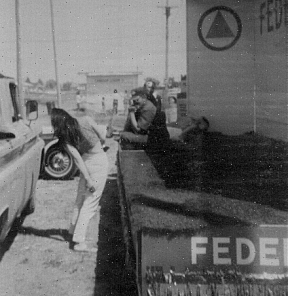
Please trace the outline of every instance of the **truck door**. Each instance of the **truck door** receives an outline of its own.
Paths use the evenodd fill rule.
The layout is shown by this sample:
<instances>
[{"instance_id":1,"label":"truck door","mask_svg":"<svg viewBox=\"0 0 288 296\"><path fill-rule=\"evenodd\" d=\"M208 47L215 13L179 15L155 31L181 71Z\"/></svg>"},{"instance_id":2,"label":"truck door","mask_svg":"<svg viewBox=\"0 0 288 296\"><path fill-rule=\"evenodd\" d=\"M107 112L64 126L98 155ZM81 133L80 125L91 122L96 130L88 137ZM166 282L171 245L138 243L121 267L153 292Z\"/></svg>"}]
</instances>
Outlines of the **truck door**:
<instances>
[{"instance_id":1,"label":"truck door","mask_svg":"<svg viewBox=\"0 0 288 296\"><path fill-rule=\"evenodd\" d=\"M30 189L29 185L31 182L31 175L26 174L27 161L24 161L24 157L31 143L27 143L27 138L30 132L29 127L25 125L18 112L17 97L17 86L12 82L6 85L9 86L9 91L6 92L6 98L7 102L5 110L3 110L3 116L5 120L2 128L7 134L7 138L3 138L1 141L0 158L0 188L1 192L0 207L1 213L5 208L9 208L9 222L13 220L16 214L22 210L22 205L24 205L28 197L28 192Z\"/></svg>"}]
</instances>

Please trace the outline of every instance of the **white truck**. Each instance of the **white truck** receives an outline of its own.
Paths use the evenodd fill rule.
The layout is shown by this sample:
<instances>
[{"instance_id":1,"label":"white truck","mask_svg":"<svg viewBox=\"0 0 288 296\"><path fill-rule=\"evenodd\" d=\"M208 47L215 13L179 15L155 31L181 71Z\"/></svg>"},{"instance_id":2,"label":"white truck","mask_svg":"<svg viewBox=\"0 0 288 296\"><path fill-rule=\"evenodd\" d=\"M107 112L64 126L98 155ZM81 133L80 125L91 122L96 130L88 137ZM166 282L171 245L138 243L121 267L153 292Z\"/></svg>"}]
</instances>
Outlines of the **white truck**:
<instances>
[{"instance_id":1,"label":"white truck","mask_svg":"<svg viewBox=\"0 0 288 296\"><path fill-rule=\"evenodd\" d=\"M41 156L45 142L39 137L39 131L30 124L32 120L36 120L38 116L38 105L36 101L26 101L26 115L25 112L24 102L21 102L17 93L17 86L14 79L0 75L0 89L1 93L0 102L0 194L0 246L14 222L18 218L22 218L34 211L34 201L36 185L39 175L41 164Z\"/></svg>"}]
</instances>

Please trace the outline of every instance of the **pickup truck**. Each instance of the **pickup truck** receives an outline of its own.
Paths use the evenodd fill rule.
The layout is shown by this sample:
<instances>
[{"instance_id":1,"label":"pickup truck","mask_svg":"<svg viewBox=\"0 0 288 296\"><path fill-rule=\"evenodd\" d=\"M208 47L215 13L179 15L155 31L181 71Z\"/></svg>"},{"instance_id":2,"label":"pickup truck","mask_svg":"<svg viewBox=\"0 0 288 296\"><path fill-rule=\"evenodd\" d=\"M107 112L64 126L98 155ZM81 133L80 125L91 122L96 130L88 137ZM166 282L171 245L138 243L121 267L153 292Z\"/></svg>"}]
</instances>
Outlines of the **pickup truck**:
<instances>
[{"instance_id":1,"label":"pickup truck","mask_svg":"<svg viewBox=\"0 0 288 296\"><path fill-rule=\"evenodd\" d=\"M1 92L0 107L0 189L1 193L0 198L0 245L4 240L12 226L14 221L18 218L23 218L34 211L35 203L34 201L36 185L41 167L41 157L43 152L44 142L39 136L40 132L30 121L38 119L38 105L36 101L27 101L26 104L20 101L17 91L17 86L14 79L0 75L0 88Z\"/></svg>"}]
</instances>

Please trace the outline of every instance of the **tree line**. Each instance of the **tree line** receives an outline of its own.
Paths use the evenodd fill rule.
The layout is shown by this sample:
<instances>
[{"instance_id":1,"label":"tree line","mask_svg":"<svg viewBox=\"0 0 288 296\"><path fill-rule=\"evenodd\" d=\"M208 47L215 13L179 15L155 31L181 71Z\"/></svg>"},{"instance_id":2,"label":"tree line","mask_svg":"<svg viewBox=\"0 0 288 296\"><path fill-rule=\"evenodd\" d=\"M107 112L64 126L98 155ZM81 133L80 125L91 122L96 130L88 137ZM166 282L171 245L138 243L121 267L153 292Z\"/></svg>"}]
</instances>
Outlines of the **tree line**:
<instances>
[{"instance_id":1,"label":"tree line","mask_svg":"<svg viewBox=\"0 0 288 296\"><path fill-rule=\"evenodd\" d=\"M56 89L57 85L57 84L56 80L52 79L47 80L45 83L40 79L35 83L31 82L31 81L28 76L27 79L24 81L27 83L40 86L48 90L51 90ZM75 90L76 87L73 86L73 83L68 81L60 85L61 90L64 91Z\"/></svg>"},{"instance_id":2,"label":"tree line","mask_svg":"<svg viewBox=\"0 0 288 296\"><path fill-rule=\"evenodd\" d=\"M25 82L34 85L42 86L41 87L46 89L47 90L54 90L57 88L57 84L56 80L52 79L47 80L45 83L40 79L35 83L32 83L28 76ZM64 91L76 90L77 86L71 82L68 81L60 85L61 90ZM170 77L168 80L168 87L170 88L179 87L180 83L180 82L175 80L174 77ZM160 85L160 81L156 79L149 77L148 76L145 80L145 81L152 80L155 82L156 86L158 86ZM181 81L185 79L186 79L186 75L184 76L181 75Z\"/></svg>"}]
</instances>

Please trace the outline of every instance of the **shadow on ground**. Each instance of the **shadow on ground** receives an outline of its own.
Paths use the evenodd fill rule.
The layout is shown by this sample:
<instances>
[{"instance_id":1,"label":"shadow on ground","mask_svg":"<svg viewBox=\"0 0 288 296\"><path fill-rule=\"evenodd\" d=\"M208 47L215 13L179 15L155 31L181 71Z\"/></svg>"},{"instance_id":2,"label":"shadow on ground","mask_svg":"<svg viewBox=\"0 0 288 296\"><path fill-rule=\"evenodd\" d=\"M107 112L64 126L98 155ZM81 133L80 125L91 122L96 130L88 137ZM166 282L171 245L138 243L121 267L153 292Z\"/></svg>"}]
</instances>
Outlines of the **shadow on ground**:
<instances>
[{"instance_id":1,"label":"shadow on ground","mask_svg":"<svg viewBox=\"0 0 288 296\"><path fill-rule=\"evenodd\" d=\"M109 176L100 203L101 208L100 212L99 233L98 248L97 261L95 273L95 287L94 296L106 296L110 295L117 296L130 296L137 295L136 284L133 275L125 270L125 248L122 231L120 209L116 176L115 174ZM97 290L101 285L101 295ZM104 290L106 294L102 294Z\"/></svg>"},{"instance_id":2,"label":"shadow on ground","mask_svg":"<svg viewBox=\"0 0 288 296\"><path fill-rule=\"evenodd\" d=\"M69 241L69 235L68 231L69 230L57 228L59 229L39 229L32 227L26 227L22 225L23 221L24 220L18 219L16 219L12 227L4 241L1 243L0 250L0 262L7 251L9 250L18 234L29 235L48 238L59 241Z\"/></svg>"}]
</instances>

